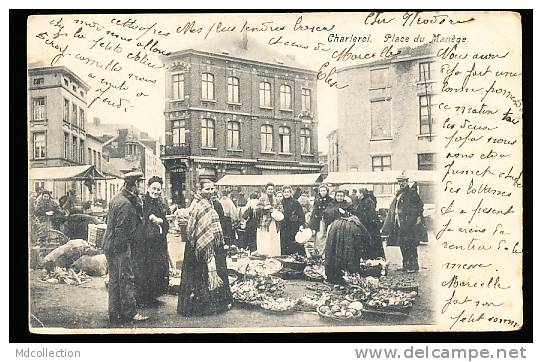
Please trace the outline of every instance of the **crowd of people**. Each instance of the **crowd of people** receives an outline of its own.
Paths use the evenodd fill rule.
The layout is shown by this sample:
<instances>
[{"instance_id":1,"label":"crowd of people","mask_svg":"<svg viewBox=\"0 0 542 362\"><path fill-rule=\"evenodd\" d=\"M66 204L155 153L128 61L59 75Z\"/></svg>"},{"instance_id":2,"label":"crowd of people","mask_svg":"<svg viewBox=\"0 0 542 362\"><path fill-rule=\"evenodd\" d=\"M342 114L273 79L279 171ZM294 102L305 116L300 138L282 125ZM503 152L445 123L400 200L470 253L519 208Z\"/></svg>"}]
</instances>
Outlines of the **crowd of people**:
<instances>
[{"instance_id":1,"label":"crowd of people","mask_svg":"<svg viewBox=\"0 0 542 362\"><path fill-rule=\"evenodd\" d=\"M397 179L400 186L384 221L376 210L377 200L372 191L365 189L354 190L332 189L326 185L320 185L309 192L287 185L279 187L269 182L261 192L250 193L248 200L232 199L231 192L227 190L219 194L211 180L202 180L189 208L183 211L187 217L184 236L185 248L178 301L177 312L185 316L198 316L223 312L231 308L232 300L227 274L225 245L235 245L260 255L270 257L293 254L323 259L328 283L341 283L343 272L355 272L359 270L360 260L385 258L382 236L386 235L389 245L400 246L403 258L403 270L415 273L418 269L417 243L427 238L423 222L423 205L415 185L410 187L406 175ZM148 319L137 310L160 303L158 297L167 292L171 260L168 253L167 235L170 228L167 216L171 211L162 197L163 180L159 177L151 177L147 183L147 192L143 192L143 175L139 171L125 174L125 184L121 192L112 199L109 206L104 244L104 250L109 266L109 319L113 323L131 320L140 321ZM35 204L34 215L43 218L48 211L59 212L60 208L46 192ZM298 242L298 234L311 235L310 241Z\"/></svg>"}]
</instances>

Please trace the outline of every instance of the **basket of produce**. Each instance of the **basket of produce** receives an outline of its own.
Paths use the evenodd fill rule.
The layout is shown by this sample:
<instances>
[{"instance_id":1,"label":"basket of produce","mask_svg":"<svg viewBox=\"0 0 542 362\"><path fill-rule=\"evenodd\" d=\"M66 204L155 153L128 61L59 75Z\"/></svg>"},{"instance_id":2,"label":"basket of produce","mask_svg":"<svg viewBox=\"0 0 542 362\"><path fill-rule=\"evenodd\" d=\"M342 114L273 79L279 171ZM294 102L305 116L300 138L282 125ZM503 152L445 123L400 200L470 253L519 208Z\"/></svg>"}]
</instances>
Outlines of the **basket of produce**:
<instances>
[{"instance_id":1,"label":"basket of produce","mask_svg":"<svg viewBox=\"0 0 542 362\"><path fill-rule=\"evenodd\" d=\"M388 277L382 277L379 281L379 288L384 289L389 289L398 290L406 292L418 292L419 285L414 279L410 278L402 278L396 277L392 278Z\"/></svg>"},{"instance_id":2,"label":"basket of produce","mask_svg":"<svg viewBox=\"0 0 542 362\"><path fill-rule=\"evenodd\" d=\"M369 259L370 260L362 260L360 263L360 275L364 277L372 276L377 278L383 276L387 274L387 268L388 262L382 259L377 259L373 260Z\"/></svg>"},{"instance_id":3,"label":"basket of produce","mask_svg":"<svg viewBox=\"0 0 542 362\"><path fill-rule=\"evenodd\" d=\"M245 269L241 272L247 277L267 276L272 275L280 271L283 267L282 263L278 260L270 258L269 259L259 260L257 259L253 261L251 257L249 261L246 265Z\"/></svg>"},{"instance_id":4,"label":"basket of produce","mask_svg":"<svg viewBox=\"0 0 542 362\"><path fill-rule=\"evenodd\" d=\"M375 312L399 315L408 315L413 307L417 293L415 292L405 292L394 290L380 290L371 296L371 299L366 302L364 310L370 312Z\"/></svg>"},{"instance_id":5,"label":"basket of produce","mask_svg":"<svg viewBox=\"0 0 542 362\"><path fill-rule=\"evenodd\" d=\"M278 277L285 280L298 279L302 279L303 275L304 275L303 271L287 268L282 268L280 271L272 275Z\"/></svg>"},{"instance_id":6,"label":"basket of produce","mask_svg":"<svg viewBox=\"0 0 542 362\"><path fill-rule=\"evenodd\" d=\"M307 265L307 261L306 257L304 257L298 254L291 254L293 255L288 255L277 257L275 258L278 260L282 263L283 267L286 268L299 271L301 274L304 270Z\"/></svg>"},{"instance_id":7,"label":"basket of produce","mask_svg":"<svg viewBox=\"0 0 542 362\"><path fill-rule=\"evenodd\" d=\"M297 301L282 297L277 298L266 296L259 302L259 306L266 312L276 314L289 314L295 312L295 308Z\"/></svg>"},{"instance_id":8,"label":"basket of produce","mask_svg":"<svg viewBox=\"0 0 542 362\"><path fill-rule=\"evenodd\" d=\"M358 319L362 317L363 304L360 302L351 302L345 299L328 298L325 302L318 307L317 312L320 317L325 320L336 322L346 322L353 321Z\"/></svg>"},{"instance_id":9,"label":"basket of produce","mask_svg":"<svg viewBox=\"0 0 542 362\"><path fill-rule=\"evenodd\" d=\"M302 297L298 299L296 304L294 308L296 311L312 313L317 313L317 310L322 303L323 303L322 296L317 295L319 294L315 294L313 295L307 295Z\"/></svg>"},{"instance_id":10,"label":"basket of produce","mask_svg":"<svg viewBox=\"0 0 542 362\"><path fill-rule=\"evenodd\" d=\"M305 279L313 281L317 281L320 282L325 280L325 269L323 265L310 265L306 267L305 267L303 271L304 277Z\"/></svg>"}]
</instances>

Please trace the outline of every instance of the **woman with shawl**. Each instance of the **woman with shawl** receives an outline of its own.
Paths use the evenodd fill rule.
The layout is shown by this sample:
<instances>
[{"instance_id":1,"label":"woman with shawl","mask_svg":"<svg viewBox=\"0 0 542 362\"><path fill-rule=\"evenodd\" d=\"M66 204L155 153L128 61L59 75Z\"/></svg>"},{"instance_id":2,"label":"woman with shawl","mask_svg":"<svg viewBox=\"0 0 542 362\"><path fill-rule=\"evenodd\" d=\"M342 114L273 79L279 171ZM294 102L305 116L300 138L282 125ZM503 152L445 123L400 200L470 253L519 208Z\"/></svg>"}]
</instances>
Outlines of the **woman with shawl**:
<instances>
[{"instance_id":1,"label":"woman with shawl","mask_svg":"<svg viewBox=\"0 0 542 362\"><path fill-rule=\"evenodd\" d=\"M191 209L187 227L188 241L185 248L177 310L179 314L186 316L197 316L221 313L231 308L232 297L229 285L224 247L224 239L218 215L212 205L210 200L214 192L214 183L209 180L200 180L200 193L195 196L195 202Z\"/></svg>"},{"instance_id":2,"label":"woman with shawl","mask_svg":"<svg viewBox=\"0 0 542 362\"><path fill-rule=\"evenodd\" d=\"M279 203L274 194L274 183L268 183L265 190L265 194L261 196L256 207L256 216L258 224L257 233L257 252L262 255L273 256L281 256L280 233L280 226L279 224L281 216L283 217L281 204Z\"/></svg>"}]
</instances>

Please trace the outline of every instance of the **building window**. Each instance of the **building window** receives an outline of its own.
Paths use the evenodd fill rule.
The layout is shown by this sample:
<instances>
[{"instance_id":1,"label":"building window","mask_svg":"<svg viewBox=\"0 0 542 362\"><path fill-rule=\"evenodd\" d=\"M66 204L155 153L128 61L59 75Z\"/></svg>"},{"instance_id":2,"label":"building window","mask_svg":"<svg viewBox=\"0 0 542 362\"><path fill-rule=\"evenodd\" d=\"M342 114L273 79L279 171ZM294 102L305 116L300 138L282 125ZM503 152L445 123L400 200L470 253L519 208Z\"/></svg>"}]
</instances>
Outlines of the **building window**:
<instances>
[{"instance_id":1,"label":"building window","mask_svg":"<svg viewBox=\"0 0 542 362\"><path fill-rule=\"evenodd\" d=\"M260 102L260 107L272 107L271 94L271 84L268 82L260 82L259 90Z\"/></svg>"},{"instance_id":2,"label":"building window","mask_svg":"<svg viewBox=\"0 0 542 362\"><path fill-rule=\"evenodd\" d=\"M135 144L131 143L127 143L126 146L126 153L128 156L132 156L136 155L137 151L137 148Z\"/></svg>"},{"instance_id":3,"label":"building window","mask_svg":"<svg viewBox=\"0 0 542 362\"><path fill-rule=\"evenodd\" d=\"M416 155L418 156L418 170L434 170L436 169L436 165L435 154L433 153L424 153Z\"/></svg>"},{"instance_id":4,"label":"building window","mask_svg":"<svg viewBox=\"0 0 542 362\"><path fill-rule=\"evenodd\" d=\"M375 195L391 195L393 192L393 185L391 184L374 184L373 187L373 191Z\"/></svg>"},{"instance_id":5,"label":"building window","mask_svg":"<svg viewBox=\"0 0 542 362\"><path fill-rule=\"evenodd\" d=\"M301 153L304 154L310 154L312 153L311 144L311 130L307 128L302 128L300 131L300 135Z\"/></svg>"},{"instance_id":6,"label":"building window","mask_svg":"<svg viewBox=\"0 0 542 362\"><path fill-rule=\"evenodd\" d=\"M201 124L201 133L202 147L214 148L215 146L215 139L214 134L215 124L214 120L210 119L202 119Z\"/></svg>"},{"instance_id":7,"label":"building window","mask_svg":"<svg viewBox=\"0 0 542 362\"><path fill-rule=\"evenodd\" d=\"M261 151L264 152L272 152L273 150L273 127L269 125L262 125L261 128Z\"/></svg>"},{"instance_id":8,"label":"building window","mask_svg":"<svg viewBox=\"0 0 542 362\"><path fill-rule=\"evenodd\" d=\"M35 181L34 184L34 190L35 192L39 192L45 189L45 181Z\"/></svg>"},{"instance_id":9,"label":"building window","mask_svg":"<svg viewBox=\"0 0 542 362\"><path fill-rule=\"evenodd\" d=\"M34 159L45 159L46 157L46 134L43 132L37 132L33 134L33 151Z\"/></svg>"},{"instance_id":10,"label":"building window","mask_svg":"<svg viewBox=\"0 0 542 362\"><path fill-rule=\"evenodd\" d=\"M63 120L65 123L69 123L70 121L69 115L70 111L70 104L69 100L64 98L63 118Z\"/></svg>"},{"instance_id":11,"label":"building window","mask_svg":"<svg viewBox=\"0 0 542 362\"><path fill-rule=\"evenodd\" d=\"M431 96L427 94L427 96L424 95L419 97L419 112L420 130L420 134L424 135L425 134L431 134L432 130L433 118L431 114L432 103Z\"/></svg>"},{"instance_id":12,"label":"building window","mask_svg":"<svg viewBox=\"0 0 542 362\"><path fill-rule=\"evenodd\" d=\"M64 133L64 158L66 159L70 159L70 136L68 133Z\"/></svg>"},{"instance_id":13,"label":"building window","mask_svg":"<svg viewBox=\"0 0 542 362\"><path fill-rule=\"evenodd\" d=\"M80 96L83 97L85 96L83 95L85 95L83 91L80 91Z\"/></svg>"},{"instance_id":14,"label":"building window","mask_svg":"<svg viewBox=\"0 0 542 362\"><path fill-rule=\"evenodd\" d=\"M371 109L371 138L374 139L391 138L391 101L387 100L380 100L378 101L372 101L370 111Z\"/></svg>"},{"instance_id":15,"label":"building window","mask_svg":"<svg viewBox=\"0 0 542 362\"><path fill-rule=\"evenodd\" d=\"M186 135L185 120L175 120L177 121L172 121L172 135L173 137L172 144L177 145L187 144L186 143Z\"/></svg>"},{"instance_id":16,"label":"building window","mask_svg":"<svg viewBox=\"0 0 542 362\"><path fill-rule=\"evenodd\" d=\"M75 92L77 92L77 88L74 84L72 87L72 90Z\"/></svg>"},{"instance_id":17,"label":"building window","mask_svg":"<svg viewBox=\"0 0 542 362\"><path fill-rule=\"evenodd\" d=\"M279 144L280 149L279 152L284 153L290 153L290 128L286 127L279 127L279 138L280 146Z\"/></svg>"},{"instance_id":18,"label":"building window","mask_svg":"<svg viewBox=\"0 0 542 362\"><path fill-rule=\"evenodd\" d=\"M79 126L78 121L78 108L76 104L72 104L72 111L71 118L72 116L71 123L74 125L78 127Z\"/></svg>"},{"instance_id":19,"label":"building window","mask_svg":"<svg viewBox=\"0 0 542 362\"><path fill-rule=\"evenodd\" d=\"M236 149L234 150L240 149L240 124L241 123L232 121L233 122L228 122L227 127L227 148L230 149Z\"/></svg>"},{"instance_id":20,"label":"building window","mask_svg":"<svg viewBox=\"0 0 542 362\"><path fill-rule=\"evenodd\" d=\"M391 170L391 157L392 156L389 155L385 156L373 156L372 159L372 170L373 172L378 171L386 171Z\"/></svg>"},{"instance_id":21,"label":"building window","mask_svg":"<svg viewBox=\"0 0 542 362\"><path fill-rule=\"evenodd\" d=\"M291 108L291 87L288 85L281 85L280 88L280 108L284 110L290 110Z\"/></svg>"},{"instance_id":22,"label":"building window","mask_svg":"<svg viewBox=\"0 0 542 362\"><path fill-rule=\"evenodd\" d=\"M214 76L210 73L202 73L202 100L214 100Z\"/></svg>"},{"instance_id":23,"label":"building window","mask_svg":"<svg viewBox=\"0 0 542 362\"><path fill-rule=\"evenodd\" d=\"M68 79L64 78L64 83L66 87L69 87L69 83Z\"/></svg>"},{"instance_id":24,"label":"building window","mask_svg":"<svg viewBox=\"0 0 542 362\"><path fill-rule=\"evenodd\" d=\"M88 164L92 164L92 151L90 147L88 148L87 149L88 157L87 162Z\"/></svg>"},{"instance_id":25,"label":"building window","mask_svg":"<svg viewBox=\"0 0 542 362\"><path fill-rule=\"evenodd\" d=\"M302 88L302 111L305 111L310 112L311 110L311 90L306 88Z\"/></svg>"},{"instance_id":26,"label":"building window","mask_svg":"<svg viewBox=\"0 0 542 362\"><path fill-rule=\"evenodd\" d=\"M92 163L95 167L97 164L97 154L96 150L93 150L93 158Z\"/></svg>"},{"instance_id":27,"label":"building window","mask_svg":"<svg viewBox=\"0 0 542 362\"><path fill-rule=\"evenodd\" d=\"M228 103L239 103L240 95L239 78L233 77L228 77L227 82Z\"/></svg>"},{"instance_id":28,"label":"building window","mask_svg":"<svg viewBox=\"0 0 542 362\"><path fill-rule=\"evenodd\" d=\"M419 64L419 81L421 82L425 82L429 80L431 80L431 66L432 62L422 62L420 63Z\"/></svg>"},{"instance_id":29,"label":"building window","mask_svg":"<svg viewBox=\"0 0 542 362\"><path fill-rule=\"evenodd\" d=\"M80 126L82 130L85 130L86 125L85 124L85 116L84 109L80 108L79 111L79 120Z\"/></svg>"},{"instance_id":30,"label":"building window","mask_svg":"<svg viewBox=\"0 0 542 362\"><path fill-rule=\"evenodd\" d=\"M172 99L184 99L184 74L173 74L172 77Z\"/></svg>"},{"instance_id":31,"label":"building window","mask_svg":"<svg viewBox=\"0 0 542 362\"><path fill-rule=\"evenodd\" d=\"M374 69L370 71L370 87L373 89L382 88L386 88L388 85L388 68L383 68L385 69Z\"/></svg>"},{"instance_id":32,"label":"building window","mask_svg":"<svg viewBox=\"0 0 542 362\"><path fill-rule=\"evenodd\" d=\"M80 152L80 160L79 160L83 165L85 162L85 145L83 140L80 140L79 150Z\"/></svg>"},{"instance_id":33,"label":"building window","mask_svg":"<svg viewBox=\"0 0 542 362\"><path fill-rule=\"evenodd\" d=\"M77 161L78 157L78 140L76 136L73 136L72 139L72 159L73 161Z\"/></svg>"},{"instance_id":34,"label":"building window","mask_svg":"<svg viewBox=\"0 0 542 362\"><path fill-rule=\"evenodd\" d=\"M44 83L44 78L40 77L42 78L34 78L33 81L33 85L43 85Z\"/></svg>"},{"instance_id":35,"label":"building window","mask_svg":"<svg viewBox=\"0 0 542 362\"><path fill-rule=\"evenodd\" d=\"M101 152L97 152L97 168L100 172L101 170Z\"/></svg>"},{"instance_id":36,"label":"building window","mask_svg":"<svg viewBox=\"0 0 542 362\"><path fill-rule=\"evenodd\" d=\"M33 117L34 122L35 121L46 120L47 117L46 112L46 97L40 97L36 98L32 98Z\"/></svg>"}]
</instances>

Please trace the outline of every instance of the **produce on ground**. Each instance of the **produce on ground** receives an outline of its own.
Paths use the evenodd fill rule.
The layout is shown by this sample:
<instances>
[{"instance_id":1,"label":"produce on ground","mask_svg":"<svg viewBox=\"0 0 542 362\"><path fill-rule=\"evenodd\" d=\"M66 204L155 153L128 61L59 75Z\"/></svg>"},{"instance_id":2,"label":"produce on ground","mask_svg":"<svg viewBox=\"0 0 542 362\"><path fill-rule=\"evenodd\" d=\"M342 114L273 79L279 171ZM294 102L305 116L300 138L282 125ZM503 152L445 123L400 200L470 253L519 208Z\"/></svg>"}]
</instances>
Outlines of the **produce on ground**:
<instances>
[{"instance_id":1,"label":"produce on ground","mask_svg":"<svg viewBox=\"0 0 542 362\"><path fill-rule=\"evenodd\" d=\"M62 283L70 285L80 285L85 283L92 279L92 278L82 271L76 272L71 268L67 269L65 268L55 267L52 271L48 272L41 277L42 280L47 282L51 284L57 284Z\"/></svg>"}]
</instances>

